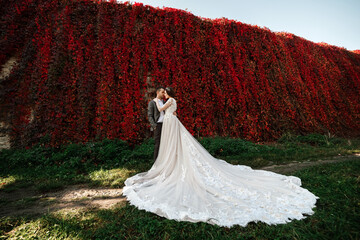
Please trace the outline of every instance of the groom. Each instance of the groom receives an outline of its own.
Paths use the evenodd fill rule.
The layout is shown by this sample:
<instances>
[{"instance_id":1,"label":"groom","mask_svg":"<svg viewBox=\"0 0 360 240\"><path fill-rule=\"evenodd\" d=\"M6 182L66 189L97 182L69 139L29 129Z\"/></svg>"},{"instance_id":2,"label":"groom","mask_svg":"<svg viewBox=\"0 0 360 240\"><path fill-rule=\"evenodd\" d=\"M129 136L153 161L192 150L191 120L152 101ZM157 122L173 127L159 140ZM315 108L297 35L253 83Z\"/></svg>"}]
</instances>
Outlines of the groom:
<instances>
[{"instance_id":1,"label":"groom","mask_svg":"<svg viewBox=\"0 0 360 240\"><path fill-rule=\"evenodd\" d=\"M148 105L148 118L151 126L150 130L155 132L154 133L155 146L154 155L154 161L155 161L158 155L160 143L162 126L164 115L164 111L159 112L155 102L151 100ZM158 101L161 107L163 106L165 102L164 100L165 88L161 86L158 86L156 90L156 101ZM173 115L176 115L175 111Z\"/></svg>"}]
</instances>

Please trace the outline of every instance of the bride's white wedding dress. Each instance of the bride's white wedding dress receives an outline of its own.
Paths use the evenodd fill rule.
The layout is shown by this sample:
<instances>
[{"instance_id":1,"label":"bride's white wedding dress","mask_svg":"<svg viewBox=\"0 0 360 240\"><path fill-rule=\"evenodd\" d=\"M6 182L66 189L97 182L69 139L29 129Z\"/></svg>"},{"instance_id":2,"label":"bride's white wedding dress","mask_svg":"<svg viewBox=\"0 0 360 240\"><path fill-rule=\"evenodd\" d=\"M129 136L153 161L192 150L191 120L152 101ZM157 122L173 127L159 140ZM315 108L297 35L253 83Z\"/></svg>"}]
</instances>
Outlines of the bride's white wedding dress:
<instances>
[{"instance_id":1,"label":"bride's white wedding dress","mask_svg":"<svg viewBox=\"0 0 360 240\"><path fill-rule=\"evenodd\" d=\"M175 99L170 98L166 104L171 104L166 110L163 123L158 157L149 171L138 174L127 179L123 189L123 193L131 204L137 207L164 217L180 221L196 222L201 221L228 227L235 225L245 226L250 222L262 221L268 224L282 224L292 220L305 218L304 214L312 215L318 197L306 189L302 188L300 178L293 176L287 176L264 170L255 170L247 166L230 164L220 159L214 158L187 130L173 113L177 108Z\"/></svg>"}]
</instances>

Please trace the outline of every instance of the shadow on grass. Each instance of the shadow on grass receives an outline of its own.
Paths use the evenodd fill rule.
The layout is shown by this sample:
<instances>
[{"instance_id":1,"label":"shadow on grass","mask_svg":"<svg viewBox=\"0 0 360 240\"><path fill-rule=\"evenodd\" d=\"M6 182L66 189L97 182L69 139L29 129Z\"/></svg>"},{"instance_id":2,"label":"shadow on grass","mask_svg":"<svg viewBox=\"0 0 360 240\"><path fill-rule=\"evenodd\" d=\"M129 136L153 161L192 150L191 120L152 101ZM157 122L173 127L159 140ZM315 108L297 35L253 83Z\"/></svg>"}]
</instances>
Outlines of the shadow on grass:
<instances>
[{"instance_id":1,"label":"shadow on grass","mask_svg":"<svg viewBox=\"0 0 360 240\"><path fill-rule=\"evenodd\" d=\"M80 172L77 169L60 166L40 166L33 168L15 168L0 172L0 192L11 192L18 189L33 187L40 193L55 191L62 189L67 185L87 183L93 186L102 186L123 187L123 181L130 176L138 172L147 171L153 163L150 159L148 163L144 162L136 164L131 163L125 164L116 168L108 165L101 165L93 166Z\"/></svg>"}]
</instances>

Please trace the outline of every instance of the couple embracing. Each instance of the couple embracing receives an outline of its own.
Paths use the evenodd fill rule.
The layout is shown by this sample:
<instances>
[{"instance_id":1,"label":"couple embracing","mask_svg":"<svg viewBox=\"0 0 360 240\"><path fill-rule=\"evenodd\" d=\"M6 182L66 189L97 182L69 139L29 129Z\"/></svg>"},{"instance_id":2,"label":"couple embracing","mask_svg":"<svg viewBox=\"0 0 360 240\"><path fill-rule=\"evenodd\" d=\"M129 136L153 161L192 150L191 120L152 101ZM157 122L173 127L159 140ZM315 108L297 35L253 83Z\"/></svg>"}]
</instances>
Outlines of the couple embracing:
<instances>
[{"instance_id":1,"label":"couple embracing","mask_svg":"<svg viewBox=\"0 0 360 240\"><path fill-rule=\"evenodd\" d=\"M213 157L192 135L183 125L176 116L177 105L174 91L171 87L164 88L160 86L157 90L157 97L149 102L148 113L151 128L154 132L155 142L154 162L149 171L136 174L128 178L123 189L123 194L131 204L139 208L176 221L204 222L229 227L236 225L246 226L250 222L262 221L268 224L282 224L292 220L305 218L305 214L310 215L314 213L312 209L319 198L306 189L301 187L301 179L294 176L288 176L264 170L255 170L248 166L242 165L233 165L223 160ZM166 104L162 99L165 95Z\"/></svg>"},{"instance_id":2,"label":"couple embracing","mask_svg":"<svg viewBox=\"0 0 360 240\"><path fill-rule=\"evenodd\" d=\"M166 100L171 100L168 98L173 98L175 95L174 90L170 87L165 88L161 86L159 86L156 90L156 98L149 102L148 107L148 118L151 126L149 130L154 131L155 148L154 153L154 161L155 161L158 155L161 137L161 135L163 123L165 112L164 110L160 112L159 110L160 110L157 105L159 105L160 108L164 106L165 103L164 98L168 99ZM175 111L172 113L176 116L177 116Z\"/></svg>"}]
</instances>

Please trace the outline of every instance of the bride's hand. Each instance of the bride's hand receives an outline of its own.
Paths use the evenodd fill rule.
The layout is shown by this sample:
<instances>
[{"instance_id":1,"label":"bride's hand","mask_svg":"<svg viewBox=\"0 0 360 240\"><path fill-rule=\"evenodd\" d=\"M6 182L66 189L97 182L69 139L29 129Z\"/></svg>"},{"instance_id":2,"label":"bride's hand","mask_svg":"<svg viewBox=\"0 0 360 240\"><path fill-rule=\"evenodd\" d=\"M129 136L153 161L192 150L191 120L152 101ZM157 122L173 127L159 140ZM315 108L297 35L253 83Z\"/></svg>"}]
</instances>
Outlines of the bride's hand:
<instances>
[{"instance_id":1,"label":"bride's hand","mask_svg":"<svg viewBox=\"0 0 360 240\"><path fill-rule=\"evenodd\" d=\"M177 113L175 112L172 113L176 116L177 116Z\"/></svg>"}]
</instances>

